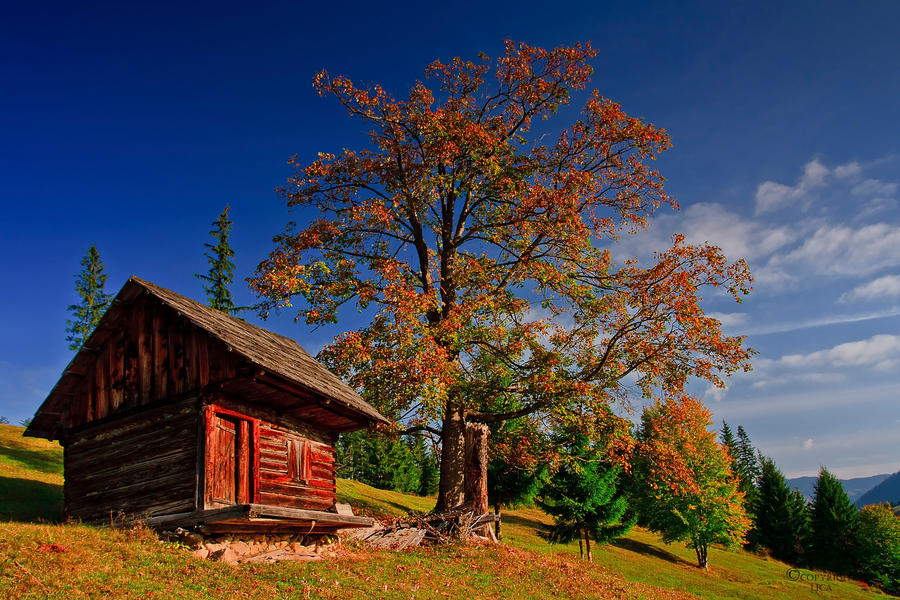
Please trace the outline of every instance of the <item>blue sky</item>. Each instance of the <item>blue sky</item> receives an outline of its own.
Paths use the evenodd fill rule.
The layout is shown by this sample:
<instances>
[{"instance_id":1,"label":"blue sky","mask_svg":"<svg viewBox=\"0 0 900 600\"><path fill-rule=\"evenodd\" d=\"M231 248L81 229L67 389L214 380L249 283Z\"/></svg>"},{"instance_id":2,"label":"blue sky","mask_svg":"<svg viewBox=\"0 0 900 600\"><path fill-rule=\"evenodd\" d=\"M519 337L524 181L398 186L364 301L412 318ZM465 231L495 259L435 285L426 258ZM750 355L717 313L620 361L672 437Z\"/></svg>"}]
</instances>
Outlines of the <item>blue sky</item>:
<instances>
[{"instance_id":1,"label":"blue sky","mask_svg":"<svg viewBox=\"0 0 900 600\"><path fill-rule=\"evenodd\" d=\"M72 356L63 337L68 305L76 301L73 277L90 242L98 245L114 292L132 273L201 300L204 294L193 273L206 271L202 245L216 215L230 203L238 276L249 276L289 217L273 190L288 177L287 158L360 145L364 131L333 102L317 97L310 84L320 68L364 82L377 82L402 95L434 58L497 56L506 37L548 47L590 39L599 52L592 84L629 112L668 129L675 145L657 163L683 210L658 214L649 233L625 240L619 253L646 254L680 230L691 240L718 243L732 259L747 258L757 279L753 293L741 306L717 296L706 300L731 334L746 334L758 353L752 373L733 378L724 392L696 386L718 419L744 425L754 442L791 476L814 474L822 463L844 478L896 471L900 468L900 126L896 112L900 89L900 4L889 1L854 4L829 2L753 3L491 3L489 8L452 9L439 3L300 6L296 3L89 3L19 3L0 18L0 276L0 414L16 422L32 414ZM338 330L311 331L284 315L265 324L316 353ZM236 284L238 300L253 303L251 292Z\"/></svg>"}]
</instances>

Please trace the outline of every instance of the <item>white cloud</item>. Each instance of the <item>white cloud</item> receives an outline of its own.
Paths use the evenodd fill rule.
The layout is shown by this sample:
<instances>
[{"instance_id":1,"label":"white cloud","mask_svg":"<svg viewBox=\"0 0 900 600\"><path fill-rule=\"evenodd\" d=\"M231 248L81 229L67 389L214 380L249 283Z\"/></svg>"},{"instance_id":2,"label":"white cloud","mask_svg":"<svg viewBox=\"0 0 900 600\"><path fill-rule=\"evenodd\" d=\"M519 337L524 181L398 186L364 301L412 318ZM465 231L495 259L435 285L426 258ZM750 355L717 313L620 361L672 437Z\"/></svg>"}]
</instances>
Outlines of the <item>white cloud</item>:
<instances>
[{"instance_id":1,"label":"white cloud","mask_svg":"<svg viewBox=\"0 0 900 600\"><path fill-rule=\"evenodd\" d=\"M707 399L711 400L715 402L720 402L725 396L727 392L727 388L721 388L714 386L709 386L703 394L703 399Z\"/></svg>"},{"instance_id":2,"label":"white cloud","mask_svg":"<svg viewBox=\"0 0 900 600\"><path fill-rule=\"evenodd\" d=\"M865 203L859 211L854 220L858 221L869 218L875 215L894 210L897 205L897 201L892 198L875 197Z\"/></svg>"},{"instance_id":3,"label":"white cloud","mask_svg":"<svg viewBox=\"0 0 900 600\"><path fill-rule=\"evenodd\" d=\"M814 441L813 438L809 438L803 442L803 449L806 450L812 449L814 445Z\"/></svg>"},{"instance_id":4,"label":"white cloud","mask_svg":"<svg viewBox=\"0 0 900 600\"><path fill-rule=\"evenodd\" d=\"M633 236L625 236L612 249L619 258L625 257L644 256L670 246L672 234L678 232L683 234L687 243L695 244L708 243L720 247L727 258L732 261L740 259L752 260L764 258L796 241L799 235L794 228L786 226L770 227L730 211L718 203L697 203L689 206L677 214L665 214L654 219L650 229Z\"/></svg>"},{"instance_id":5,"label":"white cloud","mask_svg":"<svg viewBox=\"0 0 900 600\"><path fill-rule=\"evenodd\" d=\"M835 176L842 179L858 176L863 171L861 166L858 162L855 161L848 163L840 165L834 168L833 172Z\"/></svg>"},{"instance_id":6,"label":"white cloud","mask_svg":"<svg viewBox=\"0 0 900 600\"><path fill-rule=\"evenodd\" d=\"M804 321L794 321L787 323L778 323L749 328L745 333L749 335L765 335L783 333L817 327L866 321L900 316L900 306L885 310L858 314L836 315L828 315Z\"/></svg>"},{"instance_id":7,"label":"white cloud","mask_svg":"<svg viewBox=\"0 0 900 600\"><path fill-rule=\"evenodd\" d=\"M790 186L781 183L770 181L763 182L758 186L756 194L756 214L758 215L780 209L805 198L813 191L824 186L827 178L831 171L817 159L813 159L805 165L803 173L796 185ZM841 177L847 177L860 167L857 163L852 163L836 167L834 171L836 174L840 169Z\"/></svg>"},{"instance_id":8,"label":"white cloud","mask_svg":"<svg viewBox=\"0 0 900 600\"><path fill-rule=\"evenodd\" d=\"M799 203L804 209L808 206L811 200L810 196L813 192L826 186L830 176L839 179L854 179L862 173L863 167L857 162L849 162L830 169L817 159L813 159L804 166L803 172L797 183L792 186L772 181L765 181L757 186L755 215L771 212ZM869 190L890 190L892 185L894 190L889 193L881 192L882 195L892 195L896 190L896 184L888 184L872 179L861 183L856 186L863 193L870 193Z\"/></svg>"},{"instance_id":9,"label":"white cloud","mask_svg":"<svg viewBox=\"0 0 900 600\"><path fill-rule=\"evenodd\" d=\"M854 276L869 274L882 269L900 265L900 226L891 225L886 223L879 223L856 228L840 225L821 225L799 246L786 254L774 256L766 267L777 268L796 267L815 274Z\"/></svg>"},{"instance_id":10,"label":"white cloud","mask_svg":"<svg viewBox=\"0 0 900 600\"><path fill-rule=\"evenodd\" d=\"M900 336L881 334L865 340L843 343L826 350L822 350L807 354L795 354L783 356L779 362L784 365L791 368L824 367L868 367L881 370L890 363L900 358Z\"/></svg>"},{"instance_id":11,"label":"white cloud","mask_svg":"<svg viewBox=\"0 0 900 600\"><path fill-rule=\"evenodd\" d=\"M851 302L857 300L872 300L884 298L889 298L891 299L900 297L900 275L887 275L876 279L857 287L850 291L843 294L839 300L842 302Z\"/></svg>"},{"instance_id":12,"label":"white cloud","mask_svg":"<svg viewBox=\"0 0 900 600\"><path fill-rule=\"evenodd\" d=\"M829 373L812 372L808 373L789 373L774 377L768 377L764 375L752 384L752 388L763 389L775 386L797 383L833 384L842 382L846 380L846 375L839 373Z\"/></svg>"},{"instance_id":13,"label":"white cloud","mask_svg":"<svg viewBox=\"0 0 900 600\"><path fill-rule=\"evenodd\" d=\"M885 182L877 179L868 179L852 187L851 194L855 196L882 197L891 197L895 195L898 189L898 183Z\"/></svg>"}]
</instances>

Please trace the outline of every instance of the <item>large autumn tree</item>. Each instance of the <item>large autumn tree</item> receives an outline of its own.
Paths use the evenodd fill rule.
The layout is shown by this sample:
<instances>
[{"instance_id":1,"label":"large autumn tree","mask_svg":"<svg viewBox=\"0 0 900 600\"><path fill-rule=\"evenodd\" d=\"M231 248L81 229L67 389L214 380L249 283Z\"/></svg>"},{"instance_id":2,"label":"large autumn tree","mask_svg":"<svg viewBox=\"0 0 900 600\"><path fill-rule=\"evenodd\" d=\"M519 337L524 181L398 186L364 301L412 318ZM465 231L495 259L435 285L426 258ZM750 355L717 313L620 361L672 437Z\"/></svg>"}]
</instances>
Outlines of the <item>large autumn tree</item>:
<instances>
[{"instance_id":1,"label":"large autumn tree","mask_svg":"<svg viewBox=\"0 0 900 600\"><path fill-rule=\"evenodd\" d=\"M321 356L403 428L426 427L440 435L442 456L438 508L454 506L463 498L464 431L466 422L497 422L524 415L588 415L621 393L630 374L644 392L680 390L691 375L720 384L720 375L747 365L749 355L740 338L723 336L718 320L705 316L700 304L703 286L721 287L738 297L751 281L745 262L728 263L716 247L688 245L679 235L649 263L613 259L617 236L642 229L655 209L676 204L663 190L663 178L649 163L671 143L665 130L627 115L619 105L596 92L585 93L596 52L588 43L548 50L508 41L493 68L490 59L435 61L402 99L379 86L359 86L346 77L319 72L313 82L320 95L334 97L369 130L368 143L334 154L325 152L308 164L296 156L291 162L297 171L282 192L289 206L303 212L304 224L289 224L251 282L264 301L263 310L296 305L297 317L314 326L361 318L342 308L354 305L364 313L366 324L338 336ZM573 115L566 107L574 93L586 98L580 114L552 133L552 118ZM494 357L481 363L502 365L502 378L471 368L480 353ZM486 404L483 399L499 393L513 401Z\"/></svg>"}]
</instances>

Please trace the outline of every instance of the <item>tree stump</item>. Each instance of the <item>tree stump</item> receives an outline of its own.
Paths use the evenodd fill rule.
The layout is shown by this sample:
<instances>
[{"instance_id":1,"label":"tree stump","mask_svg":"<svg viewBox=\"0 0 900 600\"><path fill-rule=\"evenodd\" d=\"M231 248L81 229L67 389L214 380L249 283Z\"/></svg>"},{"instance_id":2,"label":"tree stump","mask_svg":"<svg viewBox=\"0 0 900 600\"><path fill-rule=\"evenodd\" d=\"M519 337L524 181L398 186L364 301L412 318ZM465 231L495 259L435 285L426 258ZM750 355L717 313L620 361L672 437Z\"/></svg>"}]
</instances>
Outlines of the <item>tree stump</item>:
<instances>
[{"instance_id":1,"label":"tree stump","mask_svg":"<svg viewBox=\"0 0 900 600\"><path fill-rule=\"evenodd\" d=\"M471 506L476 515L482 515L489 512L488 503L487 469L488 459L488 442L489 428L486 424L467 423L465 434L465 455L464 500L465 504ZM490 532L485 531L485 537L490 536ZM490 524L483 526L490 530Z\"/></svg>"}]
</instances>

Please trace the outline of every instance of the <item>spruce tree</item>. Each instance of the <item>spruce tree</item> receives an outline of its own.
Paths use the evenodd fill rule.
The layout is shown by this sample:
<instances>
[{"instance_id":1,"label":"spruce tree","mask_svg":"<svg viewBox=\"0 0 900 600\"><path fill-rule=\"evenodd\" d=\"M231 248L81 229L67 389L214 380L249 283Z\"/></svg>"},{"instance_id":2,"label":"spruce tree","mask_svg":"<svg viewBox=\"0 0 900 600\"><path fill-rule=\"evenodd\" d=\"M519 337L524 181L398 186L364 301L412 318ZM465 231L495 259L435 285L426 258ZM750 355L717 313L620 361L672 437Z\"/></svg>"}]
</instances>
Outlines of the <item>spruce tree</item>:
<instances>
[{"instance_id":1,"label":"spruce tree","mask_svg":"<svg viewBox=\"0 0 900 600\"><path fill-rule=\"evenodd\" d=\"M809 533L809 521L805 498L797 491L791 489L783 475L770 458L763 458L758 490L753 504L754 524L757 543L769 549L775 558L796 565L804 562L805 554L805 547Z\"/></svg>"},{"instance_id":2,"label":"spruce tree","mask_svg":"<svg viewBox=\"0 0 900 600\"><path fill-rule=\"evenodd\" d=\"M760 473L760 467L756 449L753 446L748 435L743 427L740 424L737 429L737 439L739 468L742 475L742 479L745 479L749 485L747 487L752 489Z\"/></svg>"},{"instance_id":3,"label":"spruce tree","mask_svg":"<svg viewBox=\"0 0 900 600\"><path fill-rule=\"evenodd\" d=\"M196 274L194 275L205 282L203 286L207 296L209 306L229 314L236 314L245 308L235 306L229 287L233 281L234 275L234 265L231 260L234 253L228 241L229 234L233 223L228 217L229 207L227 205L216 221L212 223L214 229L208 233L217 241L215 244L205 243L204 246L207 250L204 254L211 267L206 275Z\"/></svg>"},{"instance_id":4,"label":"spruce tree","mask_svg":"<svg viewBox=\"0 0 900 600\"><path fill-rule=\"evenodd\" d=\"M103 292L107 276L98 251L92 242L86 254L81 260L82 270L76 277L76 290L81 299L81 303L70 305L67 309L73 313L73 319L67 321L66 340L70 342L69 349L77 351L81 348L94 329L111 302L112 296Z\"/></svg>"},{"instance_id":5,"label":"spruce tree","mask_svg":"<svg viewBox=\"0 0 900 600\"><path fill-rule=\"evenodd\" d=\"M547 528L547 537L553 543L567 543L578 538L580 547L585 543L587 559L592 561L591 539L602 545L629 532L636 522L636 515L630 514L628 503L618 486L621 467L604 461L586 437L577 434L568 445L568 459L542 490L540 504L547 513L554 517L555 523Z\"/></svg>"},{"instance_id":6,"label":"spruce tree","mask_svg":"<svg viewBox=\"0 0 900 600\"><path fill-rule=\"evenodd\" d=\"M839 480L822 467L816 482L810 517L811 533L809 543L809 553L811 565L837 573L852 573L855 569L854 562L857 512Z\"/></svg>"},{"instance_id":7,"label":"spruce tree","mask_svg":"<svg viewBox=\"0 0 900 600\"><path fill-rule=\"evenodd\" d=\"M732 458L733 461L737 461L738 455L738 449L737 442L728 423L723 421L723 426L720 433L721 442L728 450L729 454Z\"/></svg>"},{"instance_id":8,"label":"spruce tree","mask_svg":"<svg viewBox=\"0 0 900 600\"><path fill-rule=\"evenodd\" d=\"M439 475L439 462L434 452L426 451L422 458L419 484L416 493L421 496L429 496L434 494L438 491Z\"/></svg>"},{"instance_id":9,"label":"spruce tree","mask_svg":"<svg viewBox=\"0 0 900 600\"><path fill-rule=\"evenodd\" d=\"M732 470L739 482L738 488L744 495L743 505L746 513L751 518L751 522L756 523L753 513L757 489L757 481L759 477L759 459L746 431L742 426L738 425L736 438L727 422L723 422L723 426L720 435L721 442L727 449L732 459ZM747 533L745 546L754 547L759 543L757 537L755 529L751 528Z\"/></svg>"}]
</instances>

